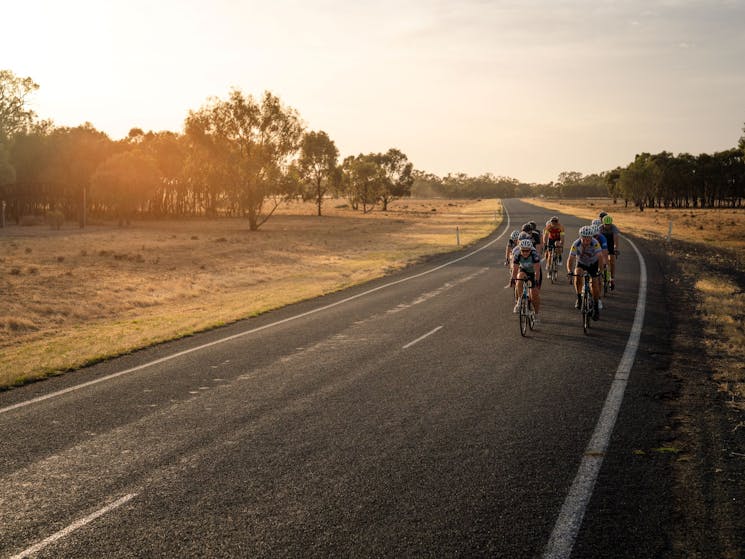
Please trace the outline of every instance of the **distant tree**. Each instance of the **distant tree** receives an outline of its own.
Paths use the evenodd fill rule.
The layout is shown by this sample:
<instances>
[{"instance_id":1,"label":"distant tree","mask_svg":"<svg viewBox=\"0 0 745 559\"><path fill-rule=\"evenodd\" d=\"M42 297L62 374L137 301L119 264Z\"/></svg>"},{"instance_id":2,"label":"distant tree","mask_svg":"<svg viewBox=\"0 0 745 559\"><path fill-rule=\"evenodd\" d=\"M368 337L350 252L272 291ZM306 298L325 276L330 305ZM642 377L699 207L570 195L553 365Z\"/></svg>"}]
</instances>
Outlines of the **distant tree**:
<instances>
[{"instance_id":1,"label":"distant tree","mask_svg":"<svg viewBox=\"0 0 745 559\"><path fill-rule=\"evenodd\" d=\"M23 78L16 76L11 70L0 70L0 144L7 144L16 134L28 130L34 120L35 114L26 104L28 95L40 88L30 77Z\"/></svg>"},{"instance_id":2,"label":"distant tree","mask_svg":"<svg viewBox=\"0 0 745 559\"><path fill-rule=\"evenodd\" d=\"M112 211L119 221L120 225L129 224L136 211L144 211L148 202L152 197L159 185L160 179L160 174L154 160L139 149L134 149L113 155L97 168L91 180L91 195L95 202L106 205Z\"/></svg>"},{"instance_id":3,"label":"distant tree","mask_svg":"<svg viewBox=\"0 0 745 559\"><path fill-rule=\"evenodd\" d=\"M386 181L385 172L379 162L377 154L360 155L346 157L342 165L343 173L342 178L344 191L353 209L358 209L361 205L364 214L370 212L380 200Z\"/></svg>"},{"instance_id":4,"label":"distant tree","mask_svg":"<svg viewBox=\"0 0 745 559\"><path fill-rule=\"evenodd\" d=\"M640 211L644 210L649 185L653 183L654 179L654 170L650 162L650 154L644 153L636 156L635 160L625 169L621 173L618 182L619 189L625 200L633 200L635 204L639 207Z\"/></svg>"},{"instance_id":5,"label":"distant tree","mask_svg":"<svg viewBox=\"0 0 745 559\"><path fill-rule=\"evenodd\" d=\"M203 154L210 154L209 158L198 157L194 162L219 168L202 173L203 177L220 176L236 196L241 210L248 217L250 230L257 230L276 210L281 200L283 179L299 147L303 128L295 110L283 106L278 97L266 92L260 102L234 89L227 100L212 99L208 104L197 111L190 111L186 121L186 132L192 143L205 148ZM266 208L265 203L271 199L270 208Z\"/></svg>"},{"instance_id":6,"label":"distant tree","mask_svg":"<svg viewBox=\"0 0 745 559\"><path fill-rule=\"evenodd\" d=\"M389 203L394 200L411 195L411 188L414 180L412 175L413 169L413 165L404 153L397 149L391 148L384 154L378 154L376 157L377 161L383 172L384 177L380 197L382 204L382 210L387 211Z\"/></svg>"},{"instance_id":7,"label":"distant tree","mask_svg":"<svg viewBox=\"0 0 745 559\"><path fill-rule=\"evenodd\" d=\"M317 215L321 216L324 196L337 185L340 179L340 171L338 165L338 150L333 142L324 131L311 131L304 134L301 142L298 166L299 178L304 186L302 194L305 200L314 200L317 207Z\"/></svg>"}]
</instances>

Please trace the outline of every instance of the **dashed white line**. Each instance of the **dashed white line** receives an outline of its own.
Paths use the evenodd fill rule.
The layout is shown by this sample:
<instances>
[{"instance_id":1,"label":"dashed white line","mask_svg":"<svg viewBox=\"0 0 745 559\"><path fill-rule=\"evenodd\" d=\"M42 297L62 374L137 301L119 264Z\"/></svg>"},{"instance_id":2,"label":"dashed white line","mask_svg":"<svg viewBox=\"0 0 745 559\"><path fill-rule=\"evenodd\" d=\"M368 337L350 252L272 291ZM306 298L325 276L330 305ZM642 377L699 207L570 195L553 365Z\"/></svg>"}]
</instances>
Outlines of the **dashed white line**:
<instances>
[{"instance_id":1,"label":"dashed white line","mask_svg":"<svg viewBox=\"0 0 745 559\"><path fill-rule=\"evenodd\" d=\"M136 494L128 494L118 500L99 510L75 522L69 526L16 555L9 559L22 559L30 556L51 544L67 536L76 530L88 524L111 511L126 503L136 496Z\"/></svg>"},{"instance_id":2,"label":"dashed white line","mask_svg":"<svg viewBox=\"0 0 745 559\"><path fill-rule=\"evenodd\" d=\"M625 349L593 434L586 449L578 471L557 519L551 536L543 555L544 559L564 559L569 558L575 542L603 460L620 408L629 376L639 344L645 314L647 283L647 271L645 262L641 253L632 241L626 239L637 254L640 265L640 278L637 302L634 320Z\"/></svg>"},{"instance_id":3,"label":"dashed white line","mask_svg":"<svg viewBox=\"0 0 745 559\"><path fill-rule=\"evenodd\" d=\"M402 349L406 349L425 339L438 331L444 327L442 325L437 327L431 331L423 335L409 343L403 346Z\"/></svg>"}]
</instances>

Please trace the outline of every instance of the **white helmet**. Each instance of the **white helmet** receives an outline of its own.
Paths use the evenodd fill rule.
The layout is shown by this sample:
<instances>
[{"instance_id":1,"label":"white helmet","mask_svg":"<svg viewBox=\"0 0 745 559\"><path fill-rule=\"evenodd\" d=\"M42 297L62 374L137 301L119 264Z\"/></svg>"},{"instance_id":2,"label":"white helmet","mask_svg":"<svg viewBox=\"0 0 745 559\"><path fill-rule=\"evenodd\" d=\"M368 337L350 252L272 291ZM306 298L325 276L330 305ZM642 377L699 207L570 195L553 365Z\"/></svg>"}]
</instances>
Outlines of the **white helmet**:
<instances>
[{"instance_id":1,"label":"white helmet","mask_svg":"<svg viewBox=\"0 0 745 559\"><path fill-rule=\"evenodd\" d=\"M533 248L533 244L531 240L526 238L522 239L521 239L519 244L521 249L529 248L531 249Z\"/></svg>"},{"instance_id":2,"label":"white helmet","mask_svg":"<svg viewBox=\"0 0 745 559\"><path fill-rule=\"evenodd\" d=\"M598 226L602 225L602 219L597 218L593 220L592 223L593 226Z\"/></svg>"},{"instance_id":3,"label":"white helmet","mask_svg":"<svg viewBox=\"0 0 745 559\"><path fill-rule=\"evenodd\" d=\"M584 226L579 229L579 233L580 237L592 237L593 235L592 227L590 226Z\"/></svg>"},{"instance_id":4,"label":"white helmet","mask_svg":"<svg viewBox=\"0 0 745 559\"><path fill-rule=\"evenodd\" d=\"M510 238L510 239L514 241L518 239L520 235L520 231L519 230L515 230L511 233Z\"/></svg>"}]
</instances>

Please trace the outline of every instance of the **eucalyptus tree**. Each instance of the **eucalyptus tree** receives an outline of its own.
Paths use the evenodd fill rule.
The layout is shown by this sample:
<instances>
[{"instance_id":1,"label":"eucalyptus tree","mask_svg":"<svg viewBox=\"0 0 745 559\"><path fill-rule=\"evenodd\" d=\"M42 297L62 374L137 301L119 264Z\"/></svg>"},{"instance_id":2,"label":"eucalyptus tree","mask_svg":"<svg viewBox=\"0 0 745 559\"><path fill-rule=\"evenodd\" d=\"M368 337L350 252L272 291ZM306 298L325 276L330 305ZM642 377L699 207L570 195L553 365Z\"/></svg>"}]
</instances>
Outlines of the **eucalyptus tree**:
<instances>
[{"instance_id":1,"label":"eucalyptus tree","mask_svg":"<svg viewBox=\"0 0 745 559\"><path fill-rule=\"evenodd\" d=\"M353 209L357 209L361 206L364 214L372 211L381 198L386 182L386 174L379 161L378 154L360 154L356 156L348 156L344 161L342 166L343 174L343 188Z\"/></svg>"},{"instance_id":2,"label":"eucalyptus tree","mask_svg":"<svg viewBox=\"0 0 745 559\"><path fill-rule=\"evenodd\" d=\"M29 77L22 78L17 76L10 70L0 70L0 143L7 144L15 135L28 129L34 120L35 114L27 105L27 97L40 87Z\"/></svg>"},{"instance_id":3,"label":"eucalyptus tree","mask_svg":"<svg viewBox=\"0 0 745 559\"><path fill-rule=\"evenodd\" d=\"M654 171L649 162L650 156L647 152L636 156L634 161L621 171L617 184L621 194L625 200L633 200L642 212L646 203L649 186L654 180L653 175Z\"/></svg>"},{"instance_id":4,"label":"eucalyptus tree","mask_svg":"<svg viewBox=\"0 0 745 559\"><path fill-rule=\"evenodd\" d=\"M95 202L104 206L118 219L120 225L128 224L136 212L145 212L156 194L159 186L161 176L155 161L141 149L131 149L113 155L98 166L91 180L91 196Z\"/></svg>"},{"instance_id":5,"label":"eucalyptus tree","mask_svg":"<svg viewBox=\"0 0 745 559\"><path fill-rule=\"evenodd\" d=\"M198 111L190 111L185 123L186 133L195 146L202 146L208 158L198 158L197 163L217 166L209 175L222 177L226 187L234 194L242 212L247 216L250 230L257 230L274 212L282 201L284 178L299 148L303 128L296 110L283 106L279 98L266 91L260 101L233 89L227 100L212 99Z\"/></svg>"},{"instance_id":6,"label":"eucalyptus tree","mask_svg":"<svg viewBox=\"0 0 745 559\"><path fill-rule=\"evenodd\" d=\"M298 171L304 187L302 193L304 199L315 201L318 216L322 216L322 206L325 195L340 183L340 169L338 163L339 152L334 143L324 131L311 131L304 134L301 143L298 165Z\"/></svg>"},{"instance_id":7,"label":"eucalyptus tree","mask_svg":"<svg viewBox=\"0 0 745 559\"><path fill-rule=\"evenodd\" d=\"M380 199L382 203L382 210L387 211L389 202L403 197L407 197L411 195L411 189L414 181L413 174L413 165L404 153L397 149L391 148L384 154L378 154L376 157L384 175L383 187L380 195Z\"/></svg>"}]
</instances>

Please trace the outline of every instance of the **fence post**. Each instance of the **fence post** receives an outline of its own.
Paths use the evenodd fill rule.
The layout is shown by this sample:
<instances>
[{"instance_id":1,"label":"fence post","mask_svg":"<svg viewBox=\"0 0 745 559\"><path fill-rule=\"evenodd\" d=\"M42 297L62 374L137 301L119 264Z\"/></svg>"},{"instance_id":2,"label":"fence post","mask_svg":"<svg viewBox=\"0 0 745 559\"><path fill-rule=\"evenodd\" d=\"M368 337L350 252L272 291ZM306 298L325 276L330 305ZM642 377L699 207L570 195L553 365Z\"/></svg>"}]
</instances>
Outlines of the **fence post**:
<instances>
[{"instance_id":1,"label":"fence post","mask_svg":"<svg viewBox=\"0 0 745 559\"><path fill-rule=\"evenodd\" d=\"M456 240L457 246L460 246L460 235L459 226L456 226Z\"/></svg>"},{"instance_id":2,"label":"fence post","mask_svg":"<svg viewBox=\"0 0 745 559\"><path fill-rule=\"evenodd\" d=\"M671 241L673 225L673 221L671 219L669 222L669 227L667 236L666 241L669 242Z\"/></svg>"}]
</instances>

